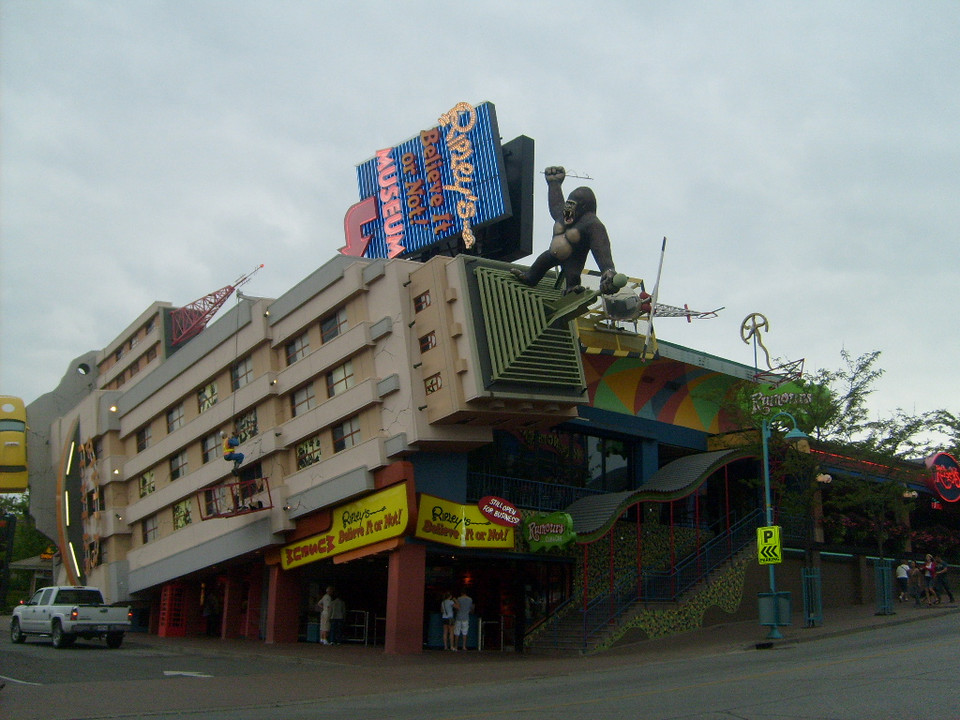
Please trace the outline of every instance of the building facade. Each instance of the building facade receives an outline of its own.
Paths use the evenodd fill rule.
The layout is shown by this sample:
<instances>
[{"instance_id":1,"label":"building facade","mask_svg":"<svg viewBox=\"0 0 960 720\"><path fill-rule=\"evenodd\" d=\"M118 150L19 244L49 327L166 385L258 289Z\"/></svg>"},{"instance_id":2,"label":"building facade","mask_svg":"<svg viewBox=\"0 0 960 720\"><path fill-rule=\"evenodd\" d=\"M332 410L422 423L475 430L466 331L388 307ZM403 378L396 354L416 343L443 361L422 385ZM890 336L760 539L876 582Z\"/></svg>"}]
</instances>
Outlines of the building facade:
<instances>
[{"instance_id":1,"label":"building facade","mask_svg":"<svg viewBox=\"0 0 960 720\"><path fill-rule=\"evenodd\" d=\"M503 639L592 590L588 551L538 552L517 522L492 522L482 500L504 498L527 518L569 509L583 548L609 536L609 568L614 568L614 528L633 527L635 571L642 578L645 564L672 563L757 510L757 488L740 480L757 476L756 459L735 449L714 450L709 438L734 429L719 401L735 383L754 378L754 369L663 342L652 361L618 335L614 344L595 327L578 329L577 320L594 296L562 296L549 277L532 289L513 281L507 264L462 255L419 262L335 257L277 299L244 296L214 324L178 348L170 344L170 305L155 302L105 349L75 359L58 388L29 406L32 428L48 428L49 452L31 454L32 511L41 530L59 542L61 581L101 586L110 601L133 601L140 625L165 635L205 633L278 642L317 639L316 601L332 585L347 600L349 640L382 643L388 652L417 652L439 640L438 600L443 590L469 589L479 609L470 642L480 645L491 631ZM224 459L224 439L235 433L243 459L238 468Z\"/></svg>"}]
</instances>

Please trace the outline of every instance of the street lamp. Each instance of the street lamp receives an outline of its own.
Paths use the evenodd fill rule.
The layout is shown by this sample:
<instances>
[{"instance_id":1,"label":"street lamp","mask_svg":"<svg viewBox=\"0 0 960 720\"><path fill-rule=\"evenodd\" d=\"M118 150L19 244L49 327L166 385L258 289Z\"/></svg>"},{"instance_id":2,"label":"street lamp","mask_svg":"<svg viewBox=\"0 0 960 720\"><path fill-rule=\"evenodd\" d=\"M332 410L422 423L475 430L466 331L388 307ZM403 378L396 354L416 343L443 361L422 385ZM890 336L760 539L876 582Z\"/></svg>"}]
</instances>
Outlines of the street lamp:
<instances>
[{"instance_id":1,"label":"street lamp","mask_svg":"<svg viewBox=\"0 0 960 720\"><path fill-rule=\"evenodd\" d=\"M767 526L773 526L773 511L771 497L769 450L768 443L771 436L771 423L781 417L788 417L793 424L793 428L786 433L785 439L789 441L798 441L808 439L807 435L798 429L796 420L790 412L782 411L762 421L761 431L762 441L762 462L763 462L766 517ZM768 564L770 592L773 604L773 624L767 639L779 639L783 637L779 630L780 620L780 608L776 588L775 563Z\"/></svg>"}]
</instances>

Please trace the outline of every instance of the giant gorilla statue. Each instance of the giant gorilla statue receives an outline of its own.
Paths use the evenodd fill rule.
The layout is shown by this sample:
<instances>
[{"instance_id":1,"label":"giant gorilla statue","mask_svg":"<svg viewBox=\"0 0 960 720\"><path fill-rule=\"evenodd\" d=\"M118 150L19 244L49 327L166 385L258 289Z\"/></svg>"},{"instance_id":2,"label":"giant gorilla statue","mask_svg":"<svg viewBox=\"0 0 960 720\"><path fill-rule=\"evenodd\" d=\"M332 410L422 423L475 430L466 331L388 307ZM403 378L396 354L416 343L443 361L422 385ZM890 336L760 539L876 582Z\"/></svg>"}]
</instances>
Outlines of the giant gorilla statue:
<instances>
[{"instance_id":1,"label":"giant gorilla statue","mask_svg":"<svg viewBox=\"0 0 960 720\"><path fill-rule=\"evenodd\" d=\"M604 294L611 294L617 291L612 279L616 273L612 257L609 239L604 224L596 217L596 197L589 187L580 187L574 190L564 203L561 185L565 177L564 167L548 167L545 171L550 212L555 222L550 248L542 253L527 272L513 268L512 273L521 281L534 287L551 267L559 265L565 282L564 294L582 291L580 276L585 264L588 252L592 252L601 274L600 290Z\"/></svg>"}]
</instances>

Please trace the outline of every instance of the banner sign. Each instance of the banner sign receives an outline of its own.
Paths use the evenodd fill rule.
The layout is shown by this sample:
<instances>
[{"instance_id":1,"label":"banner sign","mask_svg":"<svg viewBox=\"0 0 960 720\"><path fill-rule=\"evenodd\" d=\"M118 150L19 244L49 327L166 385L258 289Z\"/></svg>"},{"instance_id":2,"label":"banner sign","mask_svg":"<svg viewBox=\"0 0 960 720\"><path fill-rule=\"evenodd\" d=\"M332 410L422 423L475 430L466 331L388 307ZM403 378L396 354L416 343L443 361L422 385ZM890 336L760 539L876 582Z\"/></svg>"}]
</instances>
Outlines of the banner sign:
<instances>
[{"instance_id":1,"label":"banner sign","mask_svg":"<svg viewBox=\"0 0 960 720\"><path fill-rule=\"evenodd\" d=\"M953 503L960 501L960 468L956 459L952 457L949 453L939 452L927 458L924 462L931 472L930 483L935 491L944 501Z\"/></svg>"},{"instance_id":2,"label":"banner sign","mask_svg":"<svg viewBox=\"0 0 960 720\"><path fill-rule=\"evenodd\" d=\"M418 518L415 536L422 539L465 548L506 548L513 549L515 545L515 530L511 527L498 527L485 517L477 505L463 505L425 494L421 494L418 506Z\"/></svg>"},{"instance_id":3,"label":"banner sign","mask_svg":"<svg viewBox=\"0 0 960 720\"><path fill-rule=\"evenodd\" d=\"M502 152L494 105L487 102L475 107L462 101L440 117L437 125L398 145L378 150L375 156L357 167L360 202L348 209L344 222L346 245L340 249L341 254L374 258L392 258L419 251L441 241L460 235L467 250L475 244L472 228L511 216L511 208L504 173Z\"/></svg>"},{"instance_id":4,"label":"banner sign","mask_svg":"<svg viewBox=\"0 0 960 720\"><path fill-rule=\"evenodd\" d=\"M478 501L478 506L482 514L493 523L507 527L516 527L521 521L520 510L504 499L494 496L487 496Z\"/></svg>"},{"instance_id":5,"label":"banner sign","mask_svg":"<svg viewBox=\"0 0 960 720\"><path fill-rule=\"evenodd\" d=\"M576 534L573 529L573 519L568 513L560 512L555 512L550 514L539 513L528 518L524 523L523 530L524 536L529 548L533 552L565 547L576 540Z\"/></svg>"},{"instance_id":6,"label":"banner sign","mask_svg":"<svg viewBox=\"0 0 960 720\"><path fill-rule=\"evenodd\" d=\"M338 507L333 512L333 522L329 531L286 545L281 552L281 565L285 570L403 535L406 531L409 520L406 485L401 483Z\"/></svg>"}]
</instances>

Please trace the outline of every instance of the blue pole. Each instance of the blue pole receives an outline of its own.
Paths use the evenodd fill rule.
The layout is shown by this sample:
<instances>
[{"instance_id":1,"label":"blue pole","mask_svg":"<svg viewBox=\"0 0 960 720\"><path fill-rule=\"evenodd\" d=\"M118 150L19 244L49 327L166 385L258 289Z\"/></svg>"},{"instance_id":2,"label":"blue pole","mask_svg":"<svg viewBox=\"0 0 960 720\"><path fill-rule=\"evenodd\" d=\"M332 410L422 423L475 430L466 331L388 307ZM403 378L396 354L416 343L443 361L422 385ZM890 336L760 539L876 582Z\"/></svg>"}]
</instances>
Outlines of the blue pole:
<instances>
[{"instance_id":1,"label":"blue pole","mask_svg":"<svg viewBox=\"0 0 960 720\"><path fill-rule=\"evenodd\" d=\"M763 420L761 429L762 441L762 456L764 475L764 481L766 516L767 527L773 526L773 514L771 498L771 491L769 465L769 453L768 442L771 432L768 420ZM776 589L775 564L768 564L770 591L773 603L773 625L768 635L768 639L779 639L783 637L779 630L780 620L779 613L780 609Z\"/></svg>"}]
</instances>

